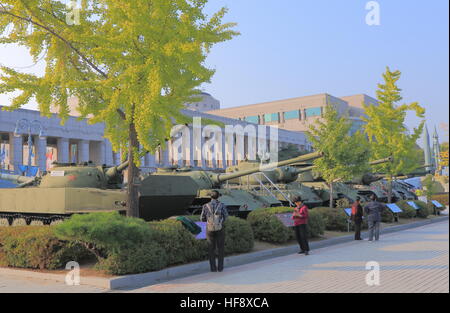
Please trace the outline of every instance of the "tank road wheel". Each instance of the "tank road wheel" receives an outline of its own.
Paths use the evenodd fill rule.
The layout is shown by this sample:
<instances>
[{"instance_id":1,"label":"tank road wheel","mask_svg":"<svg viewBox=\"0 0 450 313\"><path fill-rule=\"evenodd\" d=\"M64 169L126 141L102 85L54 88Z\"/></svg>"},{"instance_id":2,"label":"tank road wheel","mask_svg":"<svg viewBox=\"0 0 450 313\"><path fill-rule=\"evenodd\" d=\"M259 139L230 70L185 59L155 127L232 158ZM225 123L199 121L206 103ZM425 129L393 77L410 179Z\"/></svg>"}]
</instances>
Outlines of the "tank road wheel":
<instances>
[{"instance_id":1,"label":"tank road wheel","mask_svg":"<svg viewBox=\"0 0 450 313\"><path fill-rule=\"evenodd\" d=\"M12 226L27 226L27 223L25 218L17 218L13 220Z\"/></svg>"},{"instance_id":2,"label":"tank road wheel","mask_svg":"<svg viewBox=\"0 0 450 313\"><path fill-rule=\"evenodd\" d=\"M9 222L7 218L0 218L0 227L7 227L9 226Z\"/></svg>"},{"instance_id":3,"label":"tank road wheel","mask_svg":"<svg viewBox=\"0 0 450 313\"><path fill-rule=\"evenodd\" d=\"M61 219L54 219L56 220L52 220L50 224L51 226L60 224L64 221Z\"/></svg>"},{"instance_id":4,"label":"tank road wheel","mask_svg":"<svg viewBox=\"0 0 450 313\"><path fill-rule=\"evenodd\" d=\"M44 222L40 220L32 220L29 225L32 226L44 226Z\"/></svg>"}]
</instances>

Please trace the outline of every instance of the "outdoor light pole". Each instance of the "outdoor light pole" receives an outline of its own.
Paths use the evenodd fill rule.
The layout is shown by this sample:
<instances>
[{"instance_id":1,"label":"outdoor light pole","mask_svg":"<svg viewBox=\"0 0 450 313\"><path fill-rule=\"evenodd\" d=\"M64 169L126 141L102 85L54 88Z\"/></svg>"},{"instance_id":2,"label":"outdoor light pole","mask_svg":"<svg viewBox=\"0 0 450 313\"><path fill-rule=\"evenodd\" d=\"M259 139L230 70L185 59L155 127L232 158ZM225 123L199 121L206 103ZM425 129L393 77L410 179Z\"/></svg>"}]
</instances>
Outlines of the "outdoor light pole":
<instances>
[{"instance_id":1,"label":"outdoor light pole","mask_svg":"<svg viewBox=\"0 0 450 313\"><path fill-rule=\"evenodd\" d=\"M14 133L15 136L20 136L20 131L25 129L27 131L28 137L28 159L27 174L31 173L30 172L31 166L32 147L33 149L32 132L35 129L37 129L38 137L42 137L42 133L43 129L41 122L37 120L30 121L26 119L21 119L16 122L16 127Z\"/></svg>"}]
</instances>

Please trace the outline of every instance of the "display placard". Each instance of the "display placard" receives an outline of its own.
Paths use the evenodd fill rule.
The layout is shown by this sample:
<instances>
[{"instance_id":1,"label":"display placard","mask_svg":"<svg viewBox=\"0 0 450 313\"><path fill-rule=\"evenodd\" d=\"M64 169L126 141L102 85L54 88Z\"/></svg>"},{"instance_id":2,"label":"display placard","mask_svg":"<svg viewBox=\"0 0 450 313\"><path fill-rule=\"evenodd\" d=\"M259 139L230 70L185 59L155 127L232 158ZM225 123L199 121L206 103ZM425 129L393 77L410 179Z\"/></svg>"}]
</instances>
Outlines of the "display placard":
<instances>
[{"instance_id":1,"label":"display placard","mask_svg":"<svg viewBox=\"0 0 450 313\"><path fill-rule=\"evenodd\" d=\"M206 224L208 223L204 222L194 222L201 228L201 232L198 234L197 234L195 238L201 240L207 239L206 238Z\"/></svg>"},{"instance_id":2,"label":"display placard","mask_svg":"<svg viewBox=\"0 0 450 313\"><path fill-rule=\"evenodd\" d=\"M279 214L275 214L276 217L287 227L294 227L294 221L292 218L292 213L283 213Z\"/></svg>"},{"instance_id":3,"label":"display placard","mask_svg":"<svg viewBox=\"0 0 450 313\"><path fill-rule=\"evenodd\" d=\"M395 204L391 203L392 204L386 204L386 206L390 209L392 213L400 213L404 211L402 210Z\"/></svg>"},{"instance_id":4,"label":"display placard","mask_svg":"<svg viewBox=\"0 0 450 313\"><path fill-rule=\"evenodd\" d=\"M409 204L407 205L409 205L416 210L419 210L420 209L415 202L411 201L406 202Z\"/></svg>"},{"instance_id":5,"label":"display placard","mask_svg":"<svg viewBox=\"0 0 450 313\"><path fill-rule=\"evenodd\" d=\"M352 209L350 208L345 208L344 211L348 217L351 217L352 213Z\"/></svg>"}]
</instances>

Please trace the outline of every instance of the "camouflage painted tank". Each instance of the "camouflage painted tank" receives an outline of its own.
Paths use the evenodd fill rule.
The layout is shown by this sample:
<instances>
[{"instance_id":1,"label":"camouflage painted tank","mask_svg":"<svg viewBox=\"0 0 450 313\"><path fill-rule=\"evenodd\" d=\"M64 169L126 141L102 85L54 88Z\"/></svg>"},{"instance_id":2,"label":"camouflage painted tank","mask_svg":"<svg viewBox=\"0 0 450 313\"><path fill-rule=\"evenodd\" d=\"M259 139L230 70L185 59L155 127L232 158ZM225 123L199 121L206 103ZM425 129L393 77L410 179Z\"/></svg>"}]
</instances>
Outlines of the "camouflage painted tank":
<instances>
[{"instance_id":1,"label":"camouflage painted tank","mask_svg":"<svg viewBox=\"0 0 450 313\"><path fill-rule=\"evenodd\" d=\"M94 166L90 164L79 165L65 164L57 164L45 175L41 177L28 177L16 175L0 174L0 179L6 180L16 183L18 187L0 189L0 224L5 226L10 225L45 225L57 222L75 213L81 213L114 211L125 212L126 200L126 194L121 190L122 172L128 165L128 161L118 166L109 168L101 166Z\"/></svg>"},{"instance_id":2,"label":"camouflage painted tank","mask_svg":"<svg viewBox=\"0 0 450 313\"><path fill-rule=\"evenodd\" d=\"M276 167L285 166L294 163L312 159L318 157L321 153L313 153L277 163L275 166L269 165L264 166L231 173L217 173L210 171L187 169L161 169L154 173L148 175L143 178L139 186L140 199L139 203L140 209L140 217L147 219L162 219L170 216L186 214L187 211L191 213L199 213L200 208L206 203L210 201L209 193L213 190L218 190L222 195L219 199L227 207L231 214L244 216L254 209L263 207L274 206L279 206L282 204L276 197L264 195L259 195L243 190L239 190L227 187L225 182L241 177L264 171L269 171Z\"/></svg>"}]
</instances>

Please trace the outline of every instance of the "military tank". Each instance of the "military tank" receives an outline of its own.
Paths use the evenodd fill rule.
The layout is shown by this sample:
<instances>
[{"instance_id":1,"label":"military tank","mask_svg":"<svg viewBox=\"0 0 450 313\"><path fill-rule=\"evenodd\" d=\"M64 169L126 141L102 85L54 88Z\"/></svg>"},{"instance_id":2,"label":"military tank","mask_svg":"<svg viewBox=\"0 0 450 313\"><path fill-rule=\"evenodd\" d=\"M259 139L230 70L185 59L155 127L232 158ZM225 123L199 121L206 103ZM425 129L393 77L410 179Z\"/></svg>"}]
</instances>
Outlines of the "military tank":
<instances>
[{"instance_id":1,"label":"military tank","mask_svg":"<svg viewBox=\"0 0 450 313\"><path fill-rule=\"evenodd\" d=\"M278 167L269 171L261 172L229 180L230 188L238 188L259 195L270 195L274 196L285 206L291 205L291 199L296 196L300 196L309 207L311 208L322 205L323 201L311 189L296 181L299 174L310 171L314 168L308 164L301 164L304 165L308 165L306 167L298 168L291 166ZM260 163L259 162L243 162L236 166L229 167L226 172L238 172L259 167Z\"/></svg>"},{"instance_id":2,"label":"military tank","mask_svg":"<svg viewBox=\"0 0 450 313\"><path fill-rule=\"evenodd\" d=\"M377 186L370 186L371 183L382 179L384 177L368 173L355 177L353 180L348 182L337 182L333 183L332 199L338 207L347 207L355 201L357 197L360 197L362 202L366 202L371 194L375 194L379 197L387 199L387 193L382 189ZM297 181L313 189L316 194L322 199L325 206L329 206L330 196L330 187L318 174L313 171L311 171L300 174ZM368 163L371 165L375 165L392 161L391 157L378 160Z\"/></svg>"},{"instance_id":3,"label":"military tank","mask_svg":"<svg viewBox=\"0 0 450 313\"><path fill-rule=\"evenodd\" d=\"M149 174L142 178L139 188L139 209L140 217L148 220L161 219L173 216L186 214L186 212L193 214L198 214L202 206L211 200L209 195L212 190L218 190L221 194L220 201L224 203L230 214L244 217L251 211L258 208L270 206L282 206L281 202L276 197L265 195L259 195L243 190L239 190L231 188L226 188L226 182L241 177L260 172L269 171L276 167L280 167L299 162L310 160L321 156L321 153L313 153L280 162L274 165L270 164L258 167L230 173L218 173L210 171L196 170L187 168L183 169L159 169L157 172Z\"/></svg>"},{"instance_id":4,"label":"military tank","mask_svg":"<svg viewBox=\"0 0 450 313\"><path fill-rule=\"evenodd\" d=\"M17 188L6 188L0 189L0 225L6 226L33 225L45 225L57 223L75 213L83 213L117 211L125 214L126 208L126 193L121 190L123 178L122 173L129 163L125 162L115 167L95 166L90 163L80 165L72 164L56 164L48 173L41 177L30 177L7 174L0 174L0 179L9 181L17 184Z\"/></svg>"}]
</instances>

